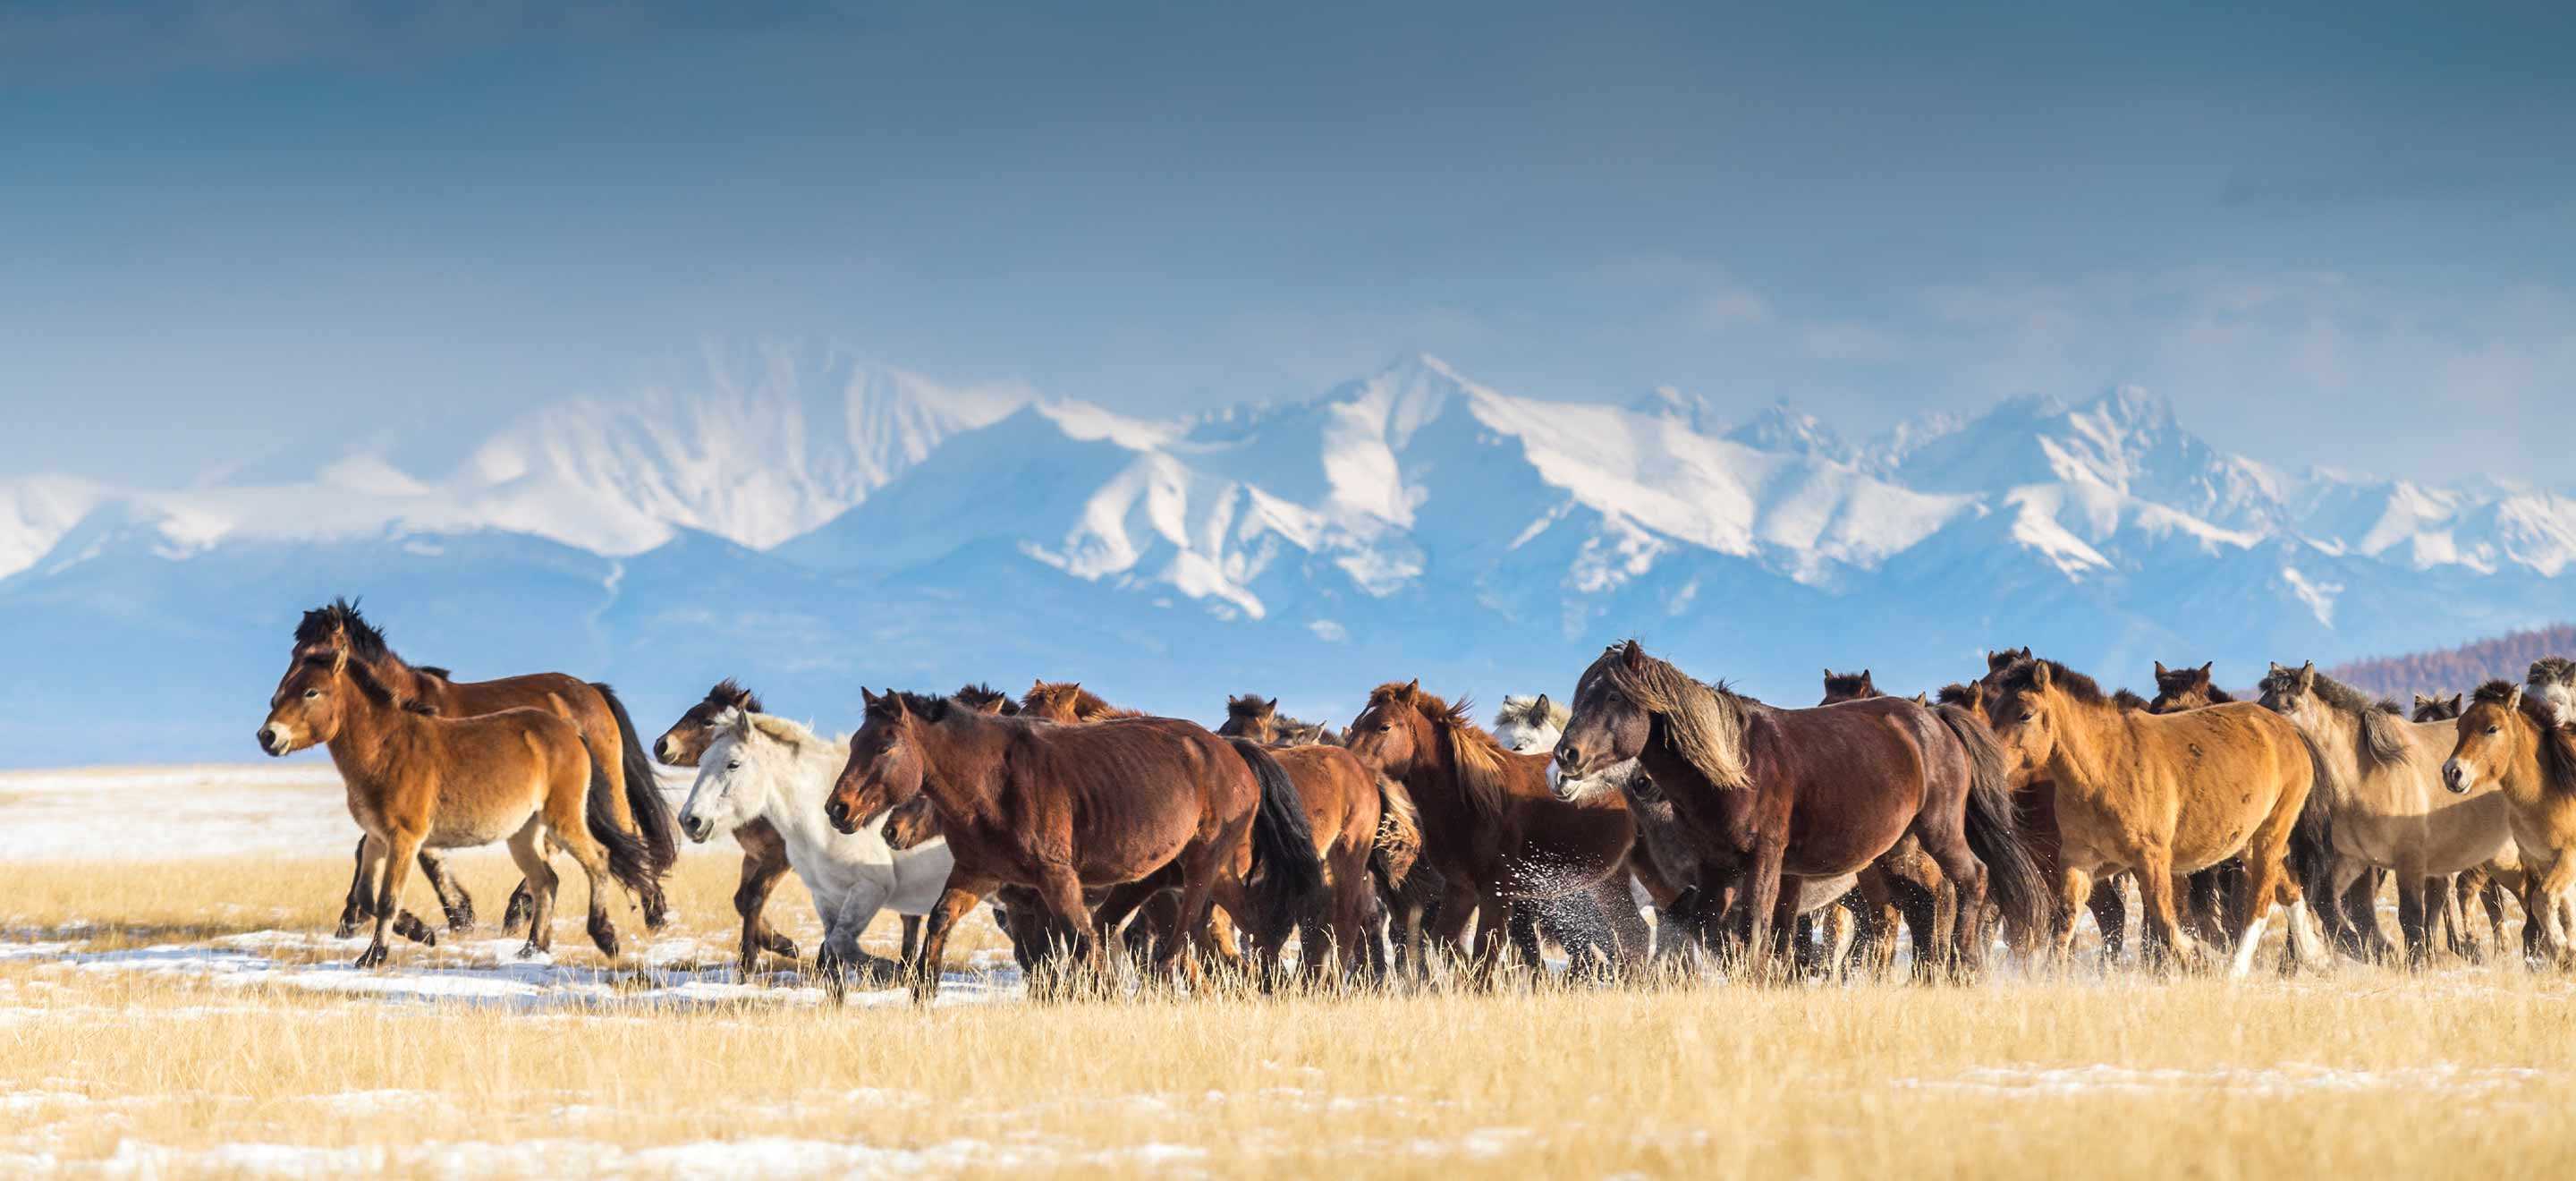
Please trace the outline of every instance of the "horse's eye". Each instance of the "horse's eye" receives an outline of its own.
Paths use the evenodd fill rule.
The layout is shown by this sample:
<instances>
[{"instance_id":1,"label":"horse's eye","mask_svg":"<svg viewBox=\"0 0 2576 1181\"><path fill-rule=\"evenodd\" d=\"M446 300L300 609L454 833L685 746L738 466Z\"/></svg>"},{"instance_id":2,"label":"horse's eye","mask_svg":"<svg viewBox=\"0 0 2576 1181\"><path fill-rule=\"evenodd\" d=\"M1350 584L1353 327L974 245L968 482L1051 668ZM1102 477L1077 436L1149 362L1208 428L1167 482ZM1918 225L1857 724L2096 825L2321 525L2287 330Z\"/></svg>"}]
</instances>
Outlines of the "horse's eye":
<instances>
[{"instance_id":1,"label":"horse's eye","mask_svg":"<svg viewBox=\"0 0 2576 1181\"><path fill-rule=\"evenodd\" d=\"M316 689L309 689L304 692L303 697L308 700L320 698L321 694L320 690Z\"/></svg>"},{"instance_id":2,"label":"horse's eye","mask_svg":"<svg viewBox=\"0 0 2576 1181\"><path fill-rule=\"evenodd\" d=\"M2492 725L2486 728L2485 733L2492 735L2500 733L2500 727Z\"/></svg>"},{"instance_id":3,"label":"horse's eye","mask_svg":"<svg viewBox=\"0 0 2576 1181\"><path fill-rule=\"evenodd\" d=\"M739 769L741 765L738 760L728 761L726 770L735 770Z\"/></svg>"}]
</instances>

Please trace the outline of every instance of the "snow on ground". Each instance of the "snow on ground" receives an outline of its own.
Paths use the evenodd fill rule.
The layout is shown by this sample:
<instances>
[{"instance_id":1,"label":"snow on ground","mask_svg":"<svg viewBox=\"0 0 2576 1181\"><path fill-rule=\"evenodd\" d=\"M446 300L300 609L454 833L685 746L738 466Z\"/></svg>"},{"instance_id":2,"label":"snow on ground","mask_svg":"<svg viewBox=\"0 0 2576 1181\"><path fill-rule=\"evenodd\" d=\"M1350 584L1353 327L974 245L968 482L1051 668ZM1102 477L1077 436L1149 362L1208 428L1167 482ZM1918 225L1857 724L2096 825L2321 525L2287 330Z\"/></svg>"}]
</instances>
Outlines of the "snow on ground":
<instances>
[{"instance_id":1,"label":"snow on ground","mask_svg":"<svg viewBox=\"0 0 2576 1181\"><path fill-rule=\"evenodd\" d=\"M359 829L350 817L339 775L326 758L304 758L263 765L112 767L0 772L0 861L151 860L258 853L328 854L352 848ZM101 834L114 833L112 846Z\"/></svg>"}]
</instances>

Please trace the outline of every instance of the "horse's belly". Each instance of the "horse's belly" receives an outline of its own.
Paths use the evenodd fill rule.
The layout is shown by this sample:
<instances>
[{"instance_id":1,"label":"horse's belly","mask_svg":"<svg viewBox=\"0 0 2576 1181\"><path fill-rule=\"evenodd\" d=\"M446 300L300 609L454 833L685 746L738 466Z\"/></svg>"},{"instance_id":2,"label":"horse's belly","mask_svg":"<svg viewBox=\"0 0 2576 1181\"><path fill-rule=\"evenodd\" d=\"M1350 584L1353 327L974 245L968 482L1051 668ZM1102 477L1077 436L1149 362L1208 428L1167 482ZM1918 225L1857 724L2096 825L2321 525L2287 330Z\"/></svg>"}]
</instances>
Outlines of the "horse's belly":
<instances>
[{"instance_id":1,"label":"horse's belly","mask_svg":"<svg viewBox=\"0 0 2576 1181\"><path fill-rule=\"evenodd\" d=\"M523 814L513 818L498 815L464 816L443 812L434 820L432 830L424 844L432 848L463 848L484 846L506 840L524 828L529 818Z\"/></svg>"}]
</instances>

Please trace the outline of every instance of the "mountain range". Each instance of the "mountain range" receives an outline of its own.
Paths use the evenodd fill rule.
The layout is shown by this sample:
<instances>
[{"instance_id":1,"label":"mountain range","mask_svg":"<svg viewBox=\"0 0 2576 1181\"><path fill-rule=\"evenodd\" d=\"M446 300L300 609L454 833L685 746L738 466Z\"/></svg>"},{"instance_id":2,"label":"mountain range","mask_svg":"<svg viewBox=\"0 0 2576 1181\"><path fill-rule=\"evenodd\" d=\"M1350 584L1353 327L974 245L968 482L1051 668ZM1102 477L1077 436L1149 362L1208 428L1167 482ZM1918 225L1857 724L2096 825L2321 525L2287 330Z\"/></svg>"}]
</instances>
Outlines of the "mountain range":
<instances>
[{"instance_id":1,"label":"mountain range","mask_svg":"<svg viewBox=\"0 0 2576 1181\"><path fill-rule=\"evenodd\" d=\"M2150 662L2219 661L2223 677L2246 682L2270 659L2331 662L2446 645L2560 619L2576 545L2576 498L2481 478L2439 488L2334 471L2285 472L2193 436L2163 399L2126 387L2077 403L2015 397L1977 416L1926 416L1853 441L1785 403L1736 420L1707 399L1665 387L1623 404L1577 403L1488 388L1434 357L1411 357L1296 404L1243 405L1180 420L1144 421L1013 385L951 385L820 344L712 348L646 390L535 407L438 471L378 447L319 448L185 490L130 488L44 474L0 481L0 638L16 674L0 685L0 763L81 763L246 757L298 613L335 595L359 596L402 653L471 678L553 667L616 682L653 728L719 676L740 676L783 712L846 727L862 685L944 689L967 680L1079 679L1120 704L1214 720L1227 692L1262 691L1299 716L1349 717L1373 683L1416 677L1448 696L1564 691L1601 645L1632 634L1694 672L1791 704L1811 701L1820 667L1872 667L1879 685L1929 688L1980 669L1983 648L2026 644L2118 683L2144 683Z\"/></svg>"}]
</instances>

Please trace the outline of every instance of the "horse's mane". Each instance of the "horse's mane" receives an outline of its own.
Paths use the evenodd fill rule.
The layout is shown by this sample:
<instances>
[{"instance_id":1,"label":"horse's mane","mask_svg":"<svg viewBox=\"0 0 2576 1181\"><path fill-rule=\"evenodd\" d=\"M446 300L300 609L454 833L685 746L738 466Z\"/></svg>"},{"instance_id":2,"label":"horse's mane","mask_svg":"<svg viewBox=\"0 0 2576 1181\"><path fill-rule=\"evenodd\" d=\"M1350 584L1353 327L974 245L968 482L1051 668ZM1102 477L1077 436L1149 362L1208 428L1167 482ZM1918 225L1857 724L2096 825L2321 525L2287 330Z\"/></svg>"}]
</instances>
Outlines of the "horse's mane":
<instances>
[{"instance_id":1,"label":"horse's mane","mask_svg":"<svg viewBox=\"0 0 2576 1181\"><path fill-rule=\"evenodd\" d=\"M2104 692L2095 680L2056 661L2036 658L2025 658L2008 667L2003 673L1998 689L2005 692L2035 690L2037 671L2044 666L2049 671L2053 685L2080 703L2118 708L2118 703Z\"/></svg>"},{"instance_id":2,"label":"horse's mane","mask_svg":"<svg viewBox=\"0 0 2576 1181\"><path fill-rule=\"evenodd\" d=\"M904 691L890 690L864 707L863 716L875 718L891 718L899 701L904 710L925 722L936 724L945 720L958 704L948 697Z\"/></svg>"},{"instance_id":3,"label":"horse's mane","mask_svg":"<svg viewBox=\"0 0 2576 1181\"><path fill-rule=\"evenodd\" d=\"M353 661L373 663L391 654L382 632L363 618L355 601L345 598L335 598L329 605L304 612L295 632L295 642L298 648L330 644L337 633L345 633Z\"/></svg>"},{"instance_id":4,"label":"horse's mane","mask_svg":"<svg viewBox=\"0 0 2576 1181\"><path fill-rule=\"evenodd\" d=\"M2137 712L2147 710L2152 703L2133 691L2121 687L2112 694L2113 703L2124 712Z\"/></svg>"},{"instance_id":5,"label":"horse's mane","mask_svg":"<svg viewBox=\"0 0 2576 1181\"><path fill-rule=\"evenodd\" d=\"M1613 645L1596 664L1616 688L1649 712L1662 718L1667 738L1677 753L1718 789L1735 790L1750 787L1750 775L1745 763L1744 738L1749 719L1759 703L1735 694L1723 683L1713 686L1692 679L1669 663L1645 654L1633 639L1622 645Z\"/></svg>"},{"instance_id":6,"label":"horse's mane","mask_svg":"<svg viewBox=\"0 0 2576 1181\"><path fill-rule=\"evenodd\" d=\"M1420 688L1418 683L1389 683L1372 690L1367 706L1411 708L1438 732L1448 749L1460 790L1470 807L1492 818L1501 816L1508 795L1510 768L1509 754L1490 733L1474 723L1470 715L1473 700L1464 698L1453 704Z\"/></svg>"},{"instance_id":7,"label":"horse's mane","mask_svg":"<svg viewBox=\"0 0 2576 1181\"><path fill-rule=\"evenodd\" d=\"M1570 721L1570 709L1545 694L1531 695L1505 695L1493 725L1497 727L1519 723L1537 728L1550 727L1562 731Z\"/></svg>"},{"instance_id":8,"label":"horse's mane","mask_svg":"<svg viewBox=\"0 0 2576 1181\"><path fill-rule=\"evenodd\" d=\"M737 708L752 713L762 713L766 710L757 695L729 677L716 683L706 694L705 701L723 707Z\"/></svg>"},{"instance_id":9,"label":"horse's mane","mask_svg":"<svg viewBox=\"0 0 2576 1181\"><path fill-rule=\"evenodd\" d=\"M2542 684L2576 682L2576 662L2562 657L2543 657L2530 664L2526 679L2527 684Z\"/></svg>"},{"instance_id":10,"label":"horse's mane","mask_svg":"<svg viewBox=\"0 0 2576 1181\"><path fill-rule=\"evenodd\" d=\"M1016 716L1021 710L1020 704L1005 693L991 687L988 683L977 682L964 685L953 695L956 700L970 709L1006 716Z\"/></svg>"},{"instance_id":11,"label":"horse's mane","mask_svg":"<svg viewBox=\"0 0 2576 1181\"><path fill-rule=\"evenodd\" d=\"M379 679L368 664L354 656L341 667L363 696L378 707L388 707L425 716L435 716L434 708L414 697L396 690Z\"/></svg>"},{"instance_id":12,"label":"horse's mane","mask_svg":"<svg viewBox=\"0 0 2576 1181\"><path fill-rule=\"evenodd\" d=\"M425 677L441 681L453 682L453 675L450 669L439 666L418 665L413 667L413 671Z\"/></svg>"},{"instance_id":13,"label":"horse's mane","mask_svg":"<svg viewBox=\"0 0 2576 1181\"><path fill-rule=\"evenodd\" d=\"M1275 700L1268 698L1257 692L1229 697L1226 708L1228 717L1250 719L1264 717L1277 718Z\"/></svg>"},{"instance_id":14,"label":"horse's mane","mask_svg":"<svg viewBox=\"0 0 2576 1181\"><path fill-rule=\"evenodd\" d=\"M1935 699L1938 704L1969 707L1976 698L1976 690L1969 685L1962 683L1952 683L1943 686L1938 690Z\"/></svg>"},{"instance_id":15,"label":"horse's mane","mask_svg":"<svg viewBox=\"0 0 2576 1181\"><path fill-rule=\"evenodd\" d=\"M1827 670L1823 678L1823 688L1826 695L1848 694L1855 700L1878 694L1869 670L1865 669L1858 673L1837 673Z\"/></svg>"},{"instance_id":16,"label":"horse's mane","mask_svg":"<svg viewBox=\"0 0 2576 1181\"><path fill-rule=\"evenodd\" d=\"M2403 761L2409 749L2405 735L2398 725L2402 715L2393 702L2380 702L2322 673L2275 666L2257 686L2267 701L2282 692L2296 688L2303 674L2312 678L2311 691L2333 709L2351 716L2363 734L2363 753L2373 766L2385 767Z\"/></svg>"}]
</instances>

